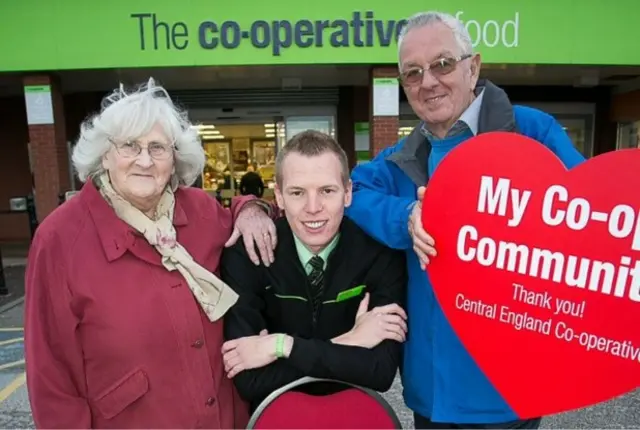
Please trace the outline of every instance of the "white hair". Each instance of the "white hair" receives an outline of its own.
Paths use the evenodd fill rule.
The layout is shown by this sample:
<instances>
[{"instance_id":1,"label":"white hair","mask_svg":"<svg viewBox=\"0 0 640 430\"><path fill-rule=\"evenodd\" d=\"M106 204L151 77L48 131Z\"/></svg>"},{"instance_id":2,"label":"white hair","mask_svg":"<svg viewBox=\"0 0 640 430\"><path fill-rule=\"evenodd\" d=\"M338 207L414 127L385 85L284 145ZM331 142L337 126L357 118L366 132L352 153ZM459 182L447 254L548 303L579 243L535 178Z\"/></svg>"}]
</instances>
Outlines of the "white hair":
<instances>
[{"instance_id":1,"label":"white hair","mask_svg":"<svg viewBox=\"0 0 640 430\"><path fill-rule=\"evenodd\" d=\"M171 184L191 186L203 171L206 159L204 149L201 143L197 130L193 128L185 112L174 105L166 90L151 78L146 84L140 85L138 89L131 93L126 93L122 85L103 100L100 112L85 120L81 126L81 132L73 150L72 161L79 179L83 182L103 172L102 159L111 146L110 139L133 140L145 135L157 124L161 126L164 132L174 145L175 165L175 172L171 179Z\"/></svg>"},{"instance_id":2,"label":"white hair","mask_svg":"<svg viewBox=\"0 0 640 430\"><path fill-rule=\"evenodd\" d=\"M409 18L403 27L398 37L398 57L399 67L402 67L400 55L404 39L410 31L437 23L442 23L451 29L454 35L457 44L461 52L461 55L469 54L473 54L473 45L468 31L462 22L454 16L446 13L435 11L428 11L415 14Z\"/></svg>"}]
</instances>

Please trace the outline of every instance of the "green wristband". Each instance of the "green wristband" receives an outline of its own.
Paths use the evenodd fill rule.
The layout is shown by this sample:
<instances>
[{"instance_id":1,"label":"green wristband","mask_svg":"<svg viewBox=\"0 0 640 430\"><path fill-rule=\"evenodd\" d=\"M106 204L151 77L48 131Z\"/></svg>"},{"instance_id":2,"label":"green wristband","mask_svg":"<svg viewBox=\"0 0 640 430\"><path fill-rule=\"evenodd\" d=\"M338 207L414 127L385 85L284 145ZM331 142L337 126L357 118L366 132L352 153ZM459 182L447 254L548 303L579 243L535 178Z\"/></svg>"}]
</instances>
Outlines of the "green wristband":
<instances>
[{"instance_id":1,"label":"green wristband","mask_svg":"<svg viewBox=\"0 0 640 430\"><path fill-rule=\"evenodd\" d=\"M276 357L279 358L283 358L284 356L284 345L285 335L283 334L278 334L276 340Z\"/></svg>"}]
</instances>

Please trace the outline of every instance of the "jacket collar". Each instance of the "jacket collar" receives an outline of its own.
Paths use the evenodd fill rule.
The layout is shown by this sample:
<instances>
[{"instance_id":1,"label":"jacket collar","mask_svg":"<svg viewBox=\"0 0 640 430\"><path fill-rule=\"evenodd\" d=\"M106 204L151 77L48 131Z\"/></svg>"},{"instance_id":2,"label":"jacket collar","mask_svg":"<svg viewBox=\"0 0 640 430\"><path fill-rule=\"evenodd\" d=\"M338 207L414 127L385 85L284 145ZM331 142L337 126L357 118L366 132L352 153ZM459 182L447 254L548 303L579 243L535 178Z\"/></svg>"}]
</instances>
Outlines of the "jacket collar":
<instances>
[{"instance_id":1,"label":"jacket collar","mask_svg":"<svg viewBox=\"0 0 640 430\"><path fill-rule=\"evenodd\" d=\"M476 96L470 105L455 123L448 132L447 137L450 137L465 132L468 128L474 136L478 134L479 124L479 115L483 100L484 94L484 88L480 88L475 90ZM427 129L426 125L423 121L421 124L421 130L424 136L429 140L437 137Z\"/></svg>"},{"instance_id":2,"label":"jacket collar","mask_svg":"<svg viewBox=\"0 0 640 430\"><path fill-rule=\"evenodd\" d=\"M97 189L92 180L88 180L82 188L78 196L74 197L79 199L86 207L93 221L97 231L99 239L103 248L108 261L112 261L122 256L133 244L137 238L143 239L141 234L136 231L119 218ZM188 224L188 218L182 203L182 195L179 188L175 194L174 227L183 226Z\"/></svg>"},{"instance_id":3,"label":"jacket collar","mask_svg":"<svg viewBox=\"0 0 640 430\"><path fill-rule=\"evenodd\" d=\"M483 92L478 120L478 134L493 131L517 131L512 105L506 93L500 88L488 80L479 80L475 90L476 95ZM428 182L428 159L431 149L431 144L422 132L423 123L419 123L407 137L399 150L385 158L397 165L403 172L409 176L416 185L423 186Z\"/></svg>"},{"instance_id":4,"label":"jacket collar","mask_svg":"<svg viewBox=\"0 0 640 430\"><path fill-rule=\"evenodd\" d=\"M293 232L285 216L282 216L275 221L278 238L278 243L276 251L282 250L283 256L292 258L299 262L299 259ZM341 245L348 243L350 247L356 245L352 242L357 239L355 232L358 228L354 222L344 215L338 231L339 236L335 246L327 257L326 262L333 258L334 254L341 254L344 247Z\"/></svg>"}]
</instances>

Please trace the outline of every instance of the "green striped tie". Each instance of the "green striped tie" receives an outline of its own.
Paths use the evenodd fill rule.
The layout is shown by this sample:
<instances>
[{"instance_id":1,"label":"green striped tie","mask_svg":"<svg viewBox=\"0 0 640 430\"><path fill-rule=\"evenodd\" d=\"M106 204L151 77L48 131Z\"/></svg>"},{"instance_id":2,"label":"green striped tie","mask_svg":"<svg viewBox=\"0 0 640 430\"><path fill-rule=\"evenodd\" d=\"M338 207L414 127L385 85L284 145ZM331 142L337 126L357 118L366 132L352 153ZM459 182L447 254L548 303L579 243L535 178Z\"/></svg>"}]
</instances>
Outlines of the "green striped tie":
<instances>
[{"instance_id":1,"label":"green striped tie","mask_svg":"<svg viewBox=\"0 0 640 430\"><path fill-rule=\"evenodd\" d=\"M324 286L324 262L322 258L318 256L314 256L308 261L311 266L313 271L308 275L308 279L312 287L312 301L314 316L314 321L322 302Z\"/></svg>"}]
</instances>

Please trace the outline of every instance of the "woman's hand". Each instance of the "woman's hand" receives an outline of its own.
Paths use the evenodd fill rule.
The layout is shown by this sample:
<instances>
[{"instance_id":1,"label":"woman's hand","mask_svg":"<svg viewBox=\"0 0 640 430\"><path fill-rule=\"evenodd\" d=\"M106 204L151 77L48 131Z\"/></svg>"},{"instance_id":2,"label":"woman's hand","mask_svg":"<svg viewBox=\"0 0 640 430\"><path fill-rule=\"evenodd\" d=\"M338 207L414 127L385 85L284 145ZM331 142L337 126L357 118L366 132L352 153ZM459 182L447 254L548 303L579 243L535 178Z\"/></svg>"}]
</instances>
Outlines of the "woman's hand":
<instances>
[{"instance_id":1,"label":"woman's hand","mask_svg":"<svg viewBox=\"0 0 640 430\"><path fill-rule=\"evenodd\" d=\"M256 245L261 258L265 266L269 266L274 260L274 250L277 244L277 235L275 225L270 216L263 210L261 206L253 201L249 201L242 208L237 216L232 235L225 245L225 247L233 245L241 235L242 236L247 253L250 258L255 265L260 265L260 259L255 251Z\"/></svg>"}]
</instances>

